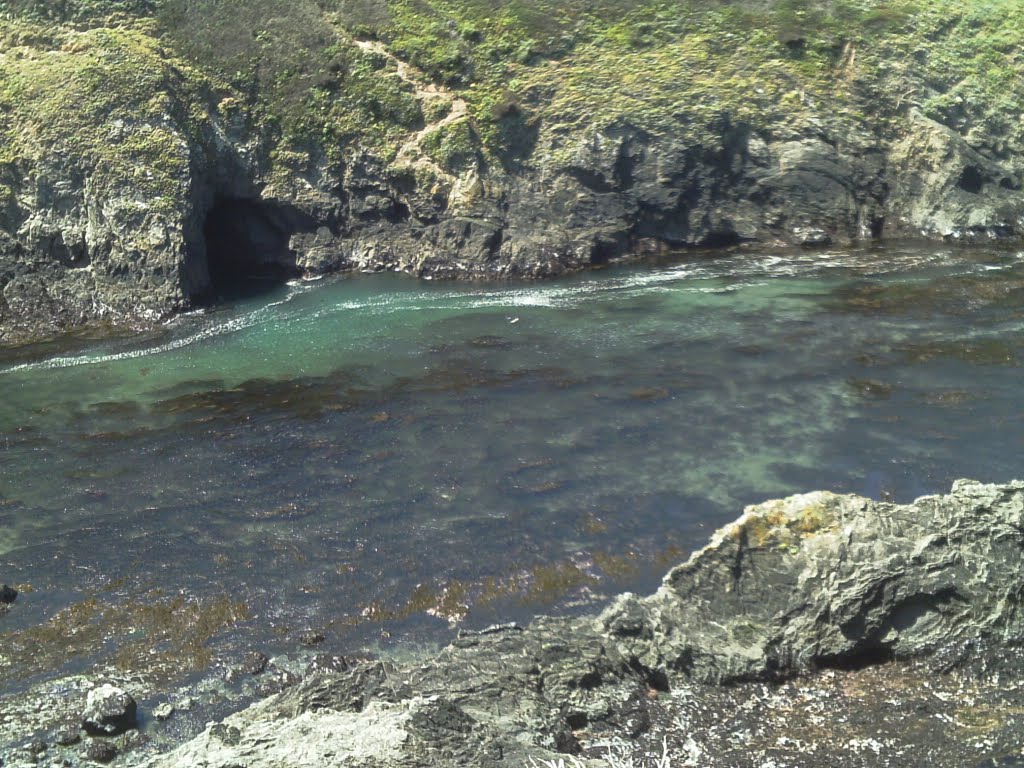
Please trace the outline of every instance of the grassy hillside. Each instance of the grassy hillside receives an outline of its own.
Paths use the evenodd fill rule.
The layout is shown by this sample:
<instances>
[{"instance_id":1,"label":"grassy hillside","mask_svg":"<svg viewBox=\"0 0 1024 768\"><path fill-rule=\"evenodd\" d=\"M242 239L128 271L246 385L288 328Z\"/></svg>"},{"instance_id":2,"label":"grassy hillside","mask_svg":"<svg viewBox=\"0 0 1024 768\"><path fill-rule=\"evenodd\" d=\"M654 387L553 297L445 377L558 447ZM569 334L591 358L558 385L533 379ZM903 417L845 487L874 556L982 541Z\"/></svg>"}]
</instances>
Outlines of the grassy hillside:
<instances>
[{"instance_id":1,"label":"grassy hillside","mask_svg":"<svg viewBox=\"0 0 1024 768\"><path fill-rule=\"evenodd\" d=\"M1013 0L767 0L761 3L696 0L260 0L242 3L193 0L18 0L0 22L0 125L3 160L10 160L39 143L82 151L104 151L86 128L121 108L145 119L168 88L192 89L186 103L198 94L244 111L247 120L272 122L287 144L300 149L312 143L336 151L355 141L393 152L402 137L428 121L406 83L389 75L389 61L353 45L353 38L377 40L434 81L458 92L469 103L474 129L490 153L501 155L541 124L556 132L625 121L650 132L699 132L715 120L745 121L767 130L787 131L814 120L878 121L915 105L929 116L954 127L981 119L1008 133L1019 133L1018 108L1024 101L1024 5ZM160 148L157 135L152 148L122 149L143 162Z\"/></svg>"}]
</instances>

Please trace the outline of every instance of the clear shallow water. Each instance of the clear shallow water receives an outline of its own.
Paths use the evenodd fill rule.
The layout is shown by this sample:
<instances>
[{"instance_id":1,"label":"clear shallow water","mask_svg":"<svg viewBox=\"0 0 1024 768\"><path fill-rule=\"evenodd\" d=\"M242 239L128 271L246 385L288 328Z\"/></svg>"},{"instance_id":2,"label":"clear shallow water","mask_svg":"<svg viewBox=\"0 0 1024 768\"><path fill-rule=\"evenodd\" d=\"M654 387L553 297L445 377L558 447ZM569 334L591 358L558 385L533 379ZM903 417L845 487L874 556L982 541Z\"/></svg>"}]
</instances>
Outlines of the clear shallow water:
<instances>
[{"instance_id":1,"label":"clear shallow water","mask_svg":"<svg viewBox=\"0 0 1024 768\"><path fill-rule=\"evenodd\" d=\"M303 629L322 631L325 649L346 651L381 639L441 640L455 621L471 627L586 603L625 589L651 591L665 569L752 501L819 488L904 499L947 489L957 476L1000 481L1022 476L1024 256L1015 252L891 247L851 252L735 255L602 271L546 283L487 285L420 282L389 274L282 287L277 294L206 315L183 317L158 334L100 342L56 354L52 347L0 357L0 580L32 589L0 624L0 693L32 680L101 663L143 665L177 638L152 616L133 609L179 596L190 605L238 604L229 633L213 620L192 639L213 654L255 646L269 652L294 648ZM69 611L77 625L98 625L98 638L47 656L38 649L65 636Z\"/></svg>"}]
</instances>

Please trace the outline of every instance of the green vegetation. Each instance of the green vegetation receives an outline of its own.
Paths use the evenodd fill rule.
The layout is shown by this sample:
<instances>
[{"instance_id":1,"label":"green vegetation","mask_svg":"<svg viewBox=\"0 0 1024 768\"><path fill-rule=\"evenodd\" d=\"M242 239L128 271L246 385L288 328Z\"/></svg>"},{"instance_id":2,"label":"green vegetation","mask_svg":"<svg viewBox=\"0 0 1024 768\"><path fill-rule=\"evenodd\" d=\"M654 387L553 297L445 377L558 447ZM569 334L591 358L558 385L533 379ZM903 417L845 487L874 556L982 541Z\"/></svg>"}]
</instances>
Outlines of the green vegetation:
<instances>
[{"instance_id":1,"label":"green vegetation","mask_svg":"<svg viewBox=\"0 0 1024 768\"><path fill-rule=\"evenodd\" d=\"M427 134L423 140L422 145L428 156L442 168L450 172L459 173L473 166L478 159L477 138L468 120L460 120L438 128Z\"/></svg>"},{"instance_id":2,"label":"green vegetation","mask_svg":"<svg viewBox=\"0 0 1024 768\"><path fill-rule=\"evenodd\" d=\"M57 150L86 158L90 166L135 179L152 193L174 196L187 176L185 141L217 117L272 139L276 157L323 157L338 162L352 146L368 150L389 162L413 133L441 119L449 101L436 98L437 88L466 101L471 119L426 134L422 151L442 166L459 173L480 158L507 166L527 162L540 131L558 138L624 123L656 135L669 133L702 143L716 134L708 128L742 122L777 136L829 123L876 126L914 109L959 130L983 120L993 134L1020 135L1019 107L1024 99L1024 6L1016 0L447 0L258 0L236 4L211 0L15 0L0 15L0 199L10 197L3 168ZM117 123L148 126L118 142ZM436 88L430 100L416 91L419 86ZM398 61L414 68L400 73ZM377 50L358 41L377 41Z\"/></svg>"},{"instance_id":3,"label":"green vegetation","mask_svg":"<svg viewBox=\"0 0 1024 768\"><path fill-rule=\"evenodd\" d=\"M15 22L2 27L5 53L0 62L0 168L50 153L69 158L79 158L101 176L110 175L130 181L135 189L156 199L180 196L182 185L187 183L189 156L184 139L192 123L191 107L199 101L205 78L186 65L169 57L156 39L140 27L100 27L82 30L58 28L53 30Z\"/></svg>"}]
</instances>

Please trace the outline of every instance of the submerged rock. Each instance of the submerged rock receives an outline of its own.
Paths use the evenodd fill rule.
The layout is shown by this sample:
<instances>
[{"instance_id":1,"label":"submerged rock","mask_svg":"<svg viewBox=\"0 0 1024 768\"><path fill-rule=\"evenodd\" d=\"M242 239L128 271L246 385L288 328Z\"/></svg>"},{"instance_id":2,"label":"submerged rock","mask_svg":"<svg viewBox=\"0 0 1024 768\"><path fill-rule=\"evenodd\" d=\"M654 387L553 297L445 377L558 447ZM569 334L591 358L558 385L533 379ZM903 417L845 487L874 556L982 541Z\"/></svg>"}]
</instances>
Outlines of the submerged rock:
<instances>
[{"instance_id":1,"label":"submerged rock","mask_svg":"<svg viewBox=\"0 0 1024 768\"><path fill-rule=\"evenodd\" d=\"M1018 652L1024 621L1016 610L1024 531L1024 482L996 486L958 480L949 496L927 496L905 506L819 492L749 507L739 520L716 533L710 544L668 575L652 597L621 596L597 618L541 618L525 629L510 624L462 636L426 665L401 665L378 661L339 665L231 717L170 754L152 759L148 768L346 764L381 766L525 765L567 752L593 756L628 737L641 750L672 743L679 765L760 766L773 760L805 766L976 765L1019 748L1023 691L1012 676L989 685L972 676L939 675L917 663L880 663L934 657L952 670L975 653L1024 667Z\"/></svg>"},{"instance_id":2,"label":"submerged rock","mask_svg":"<svg viewBox=\"0 0 1024 768\"><path fill-rule=\"evenodd\" d=\"M137 705L132 696L122 689L109 684L105 684L90 691L87 697L85 710L83 716L83 727L91 736L110 736L117 735L136 727Z\"/></svg>"},{"instance_id":3,"label":"submerged rock","mask_svg":"<svg viewBox=\"0 0 1024 768\"><path fill-rule=\"evenodd\" d=\"M0 585L0 616L3 616L10 608L18 596L18 592L14 589L5 584Z\"/></svg>"},{"instance_id":4,"label":"submerged rock","mask_svg":"<svg viewBox=\"0 0 1024 768\"><path fill-rule=\"evenodd\" d=\"M251 651L246 654L239 664L229 669L225 674L225 681L231 683L245 677L261 675L267 669L269 662L269 657L262 653L257 651Z\"/></svg>"}]
</instances>

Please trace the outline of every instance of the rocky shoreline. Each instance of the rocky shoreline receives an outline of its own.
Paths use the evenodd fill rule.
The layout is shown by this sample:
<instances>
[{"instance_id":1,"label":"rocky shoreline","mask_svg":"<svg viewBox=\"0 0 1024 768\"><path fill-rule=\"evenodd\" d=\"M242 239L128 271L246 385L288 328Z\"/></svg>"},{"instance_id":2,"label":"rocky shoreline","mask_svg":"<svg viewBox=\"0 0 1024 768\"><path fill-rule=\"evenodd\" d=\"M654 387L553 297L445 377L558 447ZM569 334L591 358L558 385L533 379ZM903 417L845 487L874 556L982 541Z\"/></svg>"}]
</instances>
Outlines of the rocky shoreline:
<instances>
[{"instance_id":1,"label":"rocky shoreline","mask_svg":"<svg viewBox=\"0 0 1024 768\"><path fill-rule=\"evenodd\" d=\"M965 242L1020 241L1024 199L1013 169L980 154L953 130L915 112L894 137L824 125L776 137L726 120L697 147L670 137L656 137L627 122L581 135L563 163L514 172L480 164L457 173L434 169L430 190L418 185L412 166L405 176L371 156L354 156L344 164L275 186L259 161L270 153L261 136L229 133L212 112L202 136L182 142L179 162L188 170L174 199L139 202L132 186L80 187L64 179L67 169L38 167L20 182L18 215L5 221L0 210L0 344L11 345L42 339L85 325L148 327L179 312L215 302L253 279L275 282L334 273L394 271L421 277L452 279L545 278L670 251L730 247L817 247L891 238Z\"/></svg>"},{"instance_id":2,"label":"rocky shoreline","mask_svg":"<svg viewBox=\"0 0 1024 768\"><path fill-rule=\"evenodd\" d=\"M4 765L77 765L106 743L110 760L156 768L183 766L299 766L330 765L405 766L607 764L653 765L667 753L673 766L1011 766L1024 764L1020 749L1024 712L1020 555L1024 542L1024 482L991 485L959 480L949 494L902 505L819 492L754 505L712 537L710 544L668 574L658 592L646 598L623 594L597 617L538 619L527 627L500 626L464 635L427 661L320 659L303 678L283 681L286 690L206 728L200 736L163 755L148 738L175 724L174 706L139 715L147 727L121 736L75 739L42 733L3 756ZM117 698L115 692L91 693L81 686L81 699Z\"/></svg>"},{"instance_id":3,"label":"rocky shoreline","mask_svg":"<svg viewBox=\"0 0 1024 768\"><path fill-rule=\"evenodd\" d=\"M165 3L71 3L66 25L14 15L0 21L8 55L0 64L0 146L0 346L37 340L87 324L149 325L180 311L216 301L253 277L271 282L326 273L389 270L445 278L545 277L665 250L732 246L815 246L883 238L1020 242L1024 212L1022 141L1014 70L997 68L981 33L1009 25L991 10L924 4L918 11L852 10L854 22L809 11L792 19L784 4L768 2L750 17L733 8L693 10L681 3L679 19L623 22L613 3L606 19L520 19L521 28L483 18L446 18L444 8L406 16L401 4L390 4L378 26L368 29L370 13L329 14L304 1L276 9L279 26L268 36L244 10L207 9L200 42ZM225 60L246 24L261 45L292 45L288 52L264 51L249 82L242 61ZM561 43L555 45L530 25L563 24ZM977 38L977 45L948 61L944 50ZM636 25L627 42L614 37L615 24ZM629 90L635 71L647 73L642 91Z\"/></svg>"}]
</instances>

